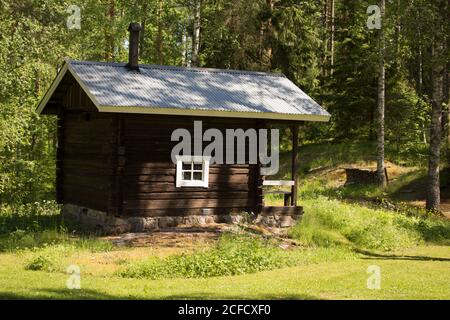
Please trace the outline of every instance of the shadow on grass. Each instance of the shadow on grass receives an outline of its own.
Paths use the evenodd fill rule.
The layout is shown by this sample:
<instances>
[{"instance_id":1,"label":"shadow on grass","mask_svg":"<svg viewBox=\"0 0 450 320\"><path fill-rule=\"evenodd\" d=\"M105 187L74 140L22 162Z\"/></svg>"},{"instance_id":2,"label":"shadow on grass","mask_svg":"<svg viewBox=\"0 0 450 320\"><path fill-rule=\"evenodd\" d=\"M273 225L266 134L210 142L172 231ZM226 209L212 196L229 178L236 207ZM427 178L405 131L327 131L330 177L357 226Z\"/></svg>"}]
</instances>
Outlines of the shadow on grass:
<instances>
[{"instance_id":1,"label":"shadow on grass","mask_svg":"<svg viewBox=\"0 0 450 320\"><path fill-rule=\"evenodd\" d=\"M260 294L256 297L248 296L233 295L227 296L215 295L211 293L197 293L191 294L185 296L181 295L172 295L164 297L164 299L171 300L187 300L191 299L196 300L219 299L226 299L249 300L257 299L260 300L325 300L314 296L302 294L290 294L282 295Z\"/></svg>"},{"instance_id":2,"label":"shadow on grass","mask_svg":"<svg viewBox=\"0 0 450 320\"><path fill-rule=\"evenodd\" d=\"M419 256L401 255L385 254L375 253L370 251L359 249L355 249L354 251L361 254L365 255L367 257L363 257L363 259L375 260L398 260L421 261L437 261L450 262L450 258L431 257L427 256Z\"/></svg>"},{"instance_id":3,"label":"shadow on grass","mask_svg":"<svg viewBox=\"0 0 450 320\"><path fill-rule=\"evenodd\" d=\"M410 182L403 185L389 195L392 199L406 201L426 201L426 193L427 179L426 172L418 176L417 172L411 172L403 175L402 178L404 180L411 180ZM440 171L441 199L442 202L450 202L450 187L449 183L450 179L450 168L445 168ZM409 178L414 178L412 180ZM415 179L414 176L417 176Z\"/></svg>"},{"instance_id":4,"label":"shadow on grass","mask_svg":"<svg viewBox=\"0 0 450 320\"><path fill-rule=\"evenodd\" d=\"M75 290L63 289L55 289L43 288L45 289L39 289L40 296L35 293L29 294L21 294L9 292L0 292L0 300L83 300L126 300L147 299L140 296L135 296L131 295L125 296L107 294L96 290L86 289ZM260 294L256 297L251 296L231 295L218 295L214 293L206 292L201 292L197 293L191 293L184 295L169 295L156 298L149 297L150 300L210 300L233 299L244 300L248 299L269 300L323 300L314 296L302 294L288 294L282 295Z\"/></svg>"},{"instance_id":5,"label":"shadow on grass","mask_svg":"<svg viewBox=\"0 0 450 320\"><path fill-rule=\"evenodd\" d=\"M54 299L61 300L94 300L130 299L134 299L131 297L125 297L110 295L95 290L85 289L76 290L64 289L54 289L44 288L37 291L39 292L33 292L29 294L21 294L10 292L0 292L0 299L5 300L50 300Z\"/></svg>"}]
</instances>

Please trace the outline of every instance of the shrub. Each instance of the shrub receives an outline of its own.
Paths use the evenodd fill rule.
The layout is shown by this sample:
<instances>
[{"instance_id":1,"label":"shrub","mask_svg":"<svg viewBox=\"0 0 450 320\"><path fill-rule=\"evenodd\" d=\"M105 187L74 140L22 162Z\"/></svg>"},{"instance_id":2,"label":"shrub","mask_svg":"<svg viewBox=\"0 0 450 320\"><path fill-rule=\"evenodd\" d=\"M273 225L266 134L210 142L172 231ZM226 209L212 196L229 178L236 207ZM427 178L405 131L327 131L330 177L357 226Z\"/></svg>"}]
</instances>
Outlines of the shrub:
<instances>
[{"instance_id":1,"label":"shrub","mask_svg":"<svg viewBox=\"0 0 450 320\"><path fill-rule=\"evenodd\" d=\"M59 211L59 206L53 201L44 201L40 202L37 202L19 205L0 205L0 234L6 234L14 231L18 229L35 232L41 231L47 229L53 229L57 228L61 225L61 221Z\"/></svg>"},{"instance_id":2,"label":"shrub","mask_svg":"<svg viewBox=\"0 0 450 320\"><path fill-rule=\"evenodd\" d=\"M48 271L50 272L55 270L54 264L51 259L43 255L39 255L27 262L26 266L25 264L25 269L27 270L40 271Z\"/></svg>"},{"instance_id":3,"label":"shrub","mask_svg":"<svg viewBox=\"0 0 450 320\"><path fill-rule=\"evenodd\" d=\"M134 264L130 264L118 272L121 277L148 278L154 279L161 278L184 277L189 278L223 276L228 276L255 272L272 269L285 265L289 265L289 259L283 258L281 250L268 242L242 235L238 236L232 235L223 235L216 246L212 249L208 249L190 254L184 254L172 256L164 259L154 259Z\"/></svg>"},{"instance_id":4,"label":"shrub","mask_svg":"<svg viewBox=\"0 0 450 320\"><path fill-rule=\"evenodd\" d=\"M28 204L12 206L5 205L0 207L0 251L13 251L19 249L27 249L52 245L61 245L93 251L107 251L113 248L112 242L106 241L102 241L90 236L84 236L76 238L71 236L61 220L59 212L59 207L54 201L45 201Z\"/></svg>"}]
</instances>

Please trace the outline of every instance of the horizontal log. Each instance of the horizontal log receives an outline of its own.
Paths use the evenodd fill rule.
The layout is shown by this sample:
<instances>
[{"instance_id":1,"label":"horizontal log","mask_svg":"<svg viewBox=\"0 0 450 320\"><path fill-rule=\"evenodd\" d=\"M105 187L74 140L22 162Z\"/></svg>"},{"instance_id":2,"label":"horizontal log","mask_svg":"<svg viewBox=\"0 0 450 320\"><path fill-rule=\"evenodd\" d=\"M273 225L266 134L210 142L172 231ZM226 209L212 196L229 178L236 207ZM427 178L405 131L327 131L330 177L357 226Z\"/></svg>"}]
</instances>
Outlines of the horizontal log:
<instances>
[{"instance_id":1,"label":"horizontal log","mask_svg":"<svg viewBox=\"0 0 450 320\"><path fill-rule=\"evenodd\" d=\"M171 168L150 168L128 167L128 164L127 164L124 171L124 175L171 175L175 176L176 172L175 164ZM210 175L223 174L223 175L246 174L251 174L252 172L250 168L246 167L232 168L224 166L220 167L214 166L216 167L210 167L209 170Z\"/></svg>"},{"instance_id":2,"label":"horizontal log","mask_svg":"<svg viewBox=\"0 0 450 320\"><path fill-rule=\"evenodd\" d=\"M160 216L177 216L200 215L206 215L204 214L213 215L228 215L233 213L252 212L255 210L251 207L243 207L241 208L209 208L205 214L204 208L188 209L181 208L159 209L142 209L138 210L132 209L124 209L123 213L125 217L126 216L157 217Z\"/></svg>"},{"instance_id":3,"label":"horizontal log","mask_svg":"<svg viewBox=\"0 0 450 320\"><path fill-rule=\"evenodd\" d=\"M210 183L207 189L199 187L188 187L176 188L175 183L163 182L155 182L151 183L127 181L124 179L122 182L123 189L129 192L143 193L154 192L179 192L185 190L189 192L204 192L205 190L212 191L249 191L252 187L248 183L244 184L231 184L233 185L226 184L214 183Z\"/></svg>"},{"instance_id":4,"label":"horizontal log","mask_svg":"<svg viewBox=\"0 0 450 320\"><path fill-rule=\"evenodd\" d=\"M267 214L272 215L270 214L290 215L301 215L303 212L303 207L297 206L284 206L280 207L274 206L264 206L262 209L261 213L263 214Z\"/></svg>"},{"instance_id":5,"label":"horizontal log","mask_svg":"<svg viewBox=\"0 0 450 320\"><path fill-rule=\"evenodd\" d=\"M72 188L85 189L94 189L99 191L100 192L104 192L109 194L109 193L111 189L111 182L106 182L102 184L96 184L88 183L85 181L78 181L74 179L69 179L71 180L65 180L63 186L64 187Z\"/></svg>"},{"instance_id":6,"label":"horizontal log","mask_svg":"<svg viewBox=\"0 0 450 320\"><path fill-rule=\"evenodd\" d=\"M138 193L125 191L123 197L126 200L156 200L171 199L175 200L180 199L245 199L249 198L249 192L244 191L240 192L214 191L200 191L192 192L188 191L170 192L162 192L142 193Z\"/></svg>"},{"instance_id":7,"label":"horizontal log","mask_svg":"<svg viewBox=\"0 0 450 320\"><path fill-rule=\"evenodd\" d=\"M64 136L64 141L66 142L81 143L85 143L90 144L93 142L100 143L109 143L109 144L114 142L113 137L113 133L111 132L98 133L89 131L79 131L75 132L66 132Z\"/></svg>"},{"instance_id":8,"label":"horizontal log","mask_svg":"<svg viewBox=\"0 0 450 320\"><path fill-rule=\"evenodd\" d=\"M148 209L182 208L190 209L195 208L214 208L253 207L255 203L250 199L179 199L175 200L129 200L124 202L127 202L122 205L125 210L137 209L135 210Z\"/></svg>"},{"instance_id":9,"label":"horizontal log","mask_svg":"<svg viewBox=\"0 0 450 320\"><path fill-rule=\"evenodd\" d=\"M247 174L235 174L231 175L219 174L209 174L209 182L212 183L233 184L236 183L241 184L248 183L252 180L252 176ZM122 180L129 183L138 182L170 182L175 183L176 178L175 175L166 175L162 174L156 175L151 175L124 175Z\"/></svg>"},{"instance_id":10,"label":"horizontal log","mask_svg":"<svg viewBox=\"0 0 450 320\"><path fill-rule=\"evenodd\" d=\"M100 168L98 169L107 168L112 168L112 164L111 166L112 161L100 160L93 158L86 158L76 159L70 158L66 158L62 161L62 166L73 167L79 167Z\"/></svg>"},{"instance_id":11,"label":"horizontal log","mask_svg":"<svg viewBox=\"0 0 450 320\"><path fill-rule=\"evenodd\" d=\"M113 160L110 154L93 154L88 156L90 157L87 157L83 154L77 153L71 154L67 153L63 155L65 156L63 160L63 162L68 161L74 161L81 162L90 161L98 163L102 163L106 165L110 165L113 161L111 160Z\"/></svg>"},{"instance_id":12,"label":"horizontal log","mask_svg":"<svg viewBox=\"0 0 450 320\"><path fill-rule=\"evenodd\" d=\"M66 162L63 162L63 164L61 168L69 173L85 175L90 176L88 175L103 176L110 176L114 174L115 170L110 166L101 166L97 165L93 166L85 163L86 164L80 164L76 165L70 164Z\"/></svg>"},{"instance_id":13,"label":"horizontal log","mask_svg":"<svg viewBox=\"0 0 450 320\"><path fill-rule=\"evenodd\" d=\"M72 185L68 184L63 186L63 193L67 195L80 196L78 197L85 198L93 198L98 201L108 199L110 195L108 191L109 190L101 190L94 187L92 187L86 186L82 188Z\"/></svg>"},{"instance_id":14,"label":"horizontal log","mask_svg":"<svg viewBox=\"0 0 450 320\"><path fill-rule=\"evenodd\" d=\"M64 183L74 181L72 182L84 185L95 185L99 187L103 187L111 185L110 184L112 179L108 176L103 176L83 175L74 173L70 173L66 171L63 171L63 176L62 178Z\"/></svg>"},{"instance_id":15,"label":"horizontal log","mask_svg":"<svg viewBox=\"0 0 450 320\"><path fill-rule=\"evenodd\" d=\"M79 156L85 157L98 156L111 156L112 149L110 148L99 149L91 148L83 148L67 146L64 146L64 158L73 158L78 155Z\"/></svg>"}]
</instances>

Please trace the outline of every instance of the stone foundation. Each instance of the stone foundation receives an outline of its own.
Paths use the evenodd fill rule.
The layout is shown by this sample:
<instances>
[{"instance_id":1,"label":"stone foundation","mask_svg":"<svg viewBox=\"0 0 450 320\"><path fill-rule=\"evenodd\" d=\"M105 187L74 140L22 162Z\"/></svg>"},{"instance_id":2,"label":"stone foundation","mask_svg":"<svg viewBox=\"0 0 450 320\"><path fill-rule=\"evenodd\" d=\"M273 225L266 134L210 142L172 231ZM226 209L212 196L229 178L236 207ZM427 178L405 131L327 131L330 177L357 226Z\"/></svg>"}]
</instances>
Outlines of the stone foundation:
<instances>
[{"instance_id":1,"label":"stone foundation","mask_svg":"<svg viewBox=\"0 0 450 320\"><path fill-rule=\"evenodd\" d=\"M277 214L262 214L256 217L252 214L244 213L240 214L218 215L205 215L171 216L149 217L117 217L109 215L105 212L91 209L71 204L64 204L61 210L61 213L65 221L77 224L84 230L97 232L103 234L117 234L131 232L140 232L153 231L181 226L194 227L203 226L216 223L228 223L232 224L247 223L260 224L269 227L282 228L286 228L294 225L296 221L300 219L300 215L296 216Z\"/></svg>"}]
</instances>

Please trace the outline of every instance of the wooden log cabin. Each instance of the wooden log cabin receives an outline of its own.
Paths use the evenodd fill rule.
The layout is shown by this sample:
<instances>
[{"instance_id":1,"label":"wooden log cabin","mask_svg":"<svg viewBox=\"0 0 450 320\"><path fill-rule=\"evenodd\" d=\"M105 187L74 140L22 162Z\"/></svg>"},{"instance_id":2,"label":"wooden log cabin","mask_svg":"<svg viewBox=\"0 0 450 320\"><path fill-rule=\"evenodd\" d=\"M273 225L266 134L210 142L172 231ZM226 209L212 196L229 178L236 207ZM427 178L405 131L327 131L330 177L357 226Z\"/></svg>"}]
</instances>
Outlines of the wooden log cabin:
<instances>
[{"instance_id":1,"label":"wooden log cabin","mask_svg":"<svg viewBox=\"0 0 450 320\"><path fill-rule=\"evenodd\" d=\"M108 233L152 230L180 225L193 225L213 222L237 222L244 216L253 216L258 222L280 227L291 225L302 213L302 208L297 205L297 195L298 125L305 121L328 121L330 115L282 74L242 71L145 65L138 65L139 24L130 24L129 63L109 63L66 60L37 109L38 114L57 116L57 131L58 141L56 165L56 197L65 219L73 220L85 227ZM274 181L261 175L261 163L211 164L203 158L172 161L171 150L178 142L170 139L174 129L183 128L193 131L194 121L202 121L203 129L215 128L223 132L227 129L265 128L288 124L292 129L293 146L292 161L292 179L288 181ZM284 206L277 207L264 206L263 185L284 185L292 190L286 192Z\"/></svg>"}]
</instances>

